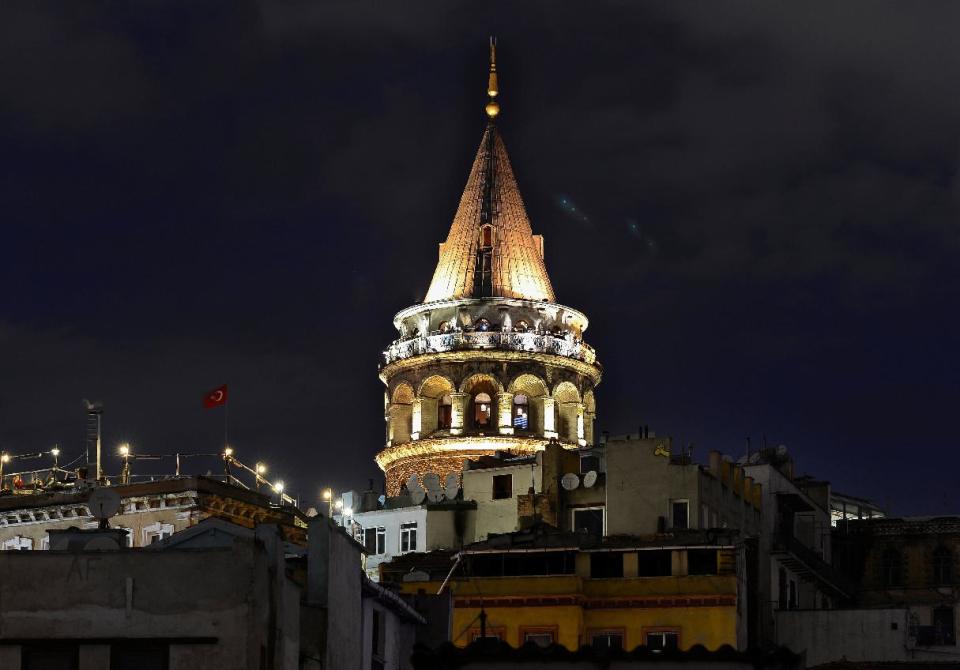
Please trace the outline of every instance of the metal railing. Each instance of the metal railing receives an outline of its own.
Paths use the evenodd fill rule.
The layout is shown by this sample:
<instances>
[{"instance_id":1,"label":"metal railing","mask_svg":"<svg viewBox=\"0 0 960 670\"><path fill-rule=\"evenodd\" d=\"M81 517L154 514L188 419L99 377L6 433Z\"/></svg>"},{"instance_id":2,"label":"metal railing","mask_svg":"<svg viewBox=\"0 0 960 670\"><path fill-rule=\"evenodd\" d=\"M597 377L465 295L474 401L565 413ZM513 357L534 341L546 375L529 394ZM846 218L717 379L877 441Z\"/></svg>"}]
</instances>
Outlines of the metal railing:
<instances>
[{"instance_id":1,"label":"metal railing","mask_svg":"<svg viewBox=\"0 0 960 670\"><path fill-rule=\"evenodd\" d=\"M591 365L597 365L595 350L583 341L578 341L567 335L533 332L463 331L448 333L432 333L427 335L397 340L390 345L384 353L385 364L424 354L450 351L494 349L513 351L521 351L551 354L575 359Z\"/></svg>"}]
</instances>

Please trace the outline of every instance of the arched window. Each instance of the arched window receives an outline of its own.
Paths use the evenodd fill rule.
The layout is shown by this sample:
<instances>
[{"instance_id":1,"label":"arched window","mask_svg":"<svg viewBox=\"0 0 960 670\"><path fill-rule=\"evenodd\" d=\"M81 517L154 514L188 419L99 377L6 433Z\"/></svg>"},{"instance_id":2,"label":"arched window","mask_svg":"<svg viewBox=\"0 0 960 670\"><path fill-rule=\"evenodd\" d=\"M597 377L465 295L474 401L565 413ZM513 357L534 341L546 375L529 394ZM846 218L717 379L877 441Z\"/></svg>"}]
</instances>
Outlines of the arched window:
<instances>
[{"instance_id":1,"label":"arched window","mask_svg":"<svg viewBox=\"0 0 960 670\"><path fill-rule=\"evenodd\" d=\"M883 552L881 562L881 580L883 585L889 587L901 586L903 578L902 561L902 557L900 553L896 548L890 547Z\"/></svg>"},{"instance_id":2,"label":"arched window","mask_svg":"<svg viewBox=\"0 0 960 670\"><path fill-rule=\"evenodd\" d=\"M480 246L484 248L492 247L492 241L493 233L492 226L488 225L481 226L480 235Z\"/></svg>"},{"instance_id":3,"label":"arched window","mask_svg":"<svg viewBox=\"0 0 960 670\"><path fill-rule=\"evenodd\" d=\"M515 394L513 401L513 412L512 419L513 425L516 430L523 431L529 430L529 404L528 397L523 394Z\"/></svg>"},{"instance_id":4,"label":"arched window","mask_svg":"<svg viewBox=\"0 0 960 670\"><path fill-rule=\"evenodd\" d=\"M438 407L438 429L444 430L451 428L452 416L452 400L450 395L446 393L440 400Z\"/></svg>"},{"instance_id":5,"label":"arched window","mask_svg":"<svg viewBox=\"0 0 960 670\"><path fill-rule=\"evenodd\" d=\"M485 428L489 427L491 423L492 407L492 403L490 395L486 393L478 393L474 398L474 425L478 428Z\"/></svg>"},{"instance_id":6,"label":"arched window","mask_svg":"<svg viewBox=\"0 0 960 670\"><path fill-rule=\"evenodd\" d=\"M489 321L485 318L481 318L476 321L475 330L484 332L489 330L491 325Z\"/></svg>"},{"instance_id":7,"label":"arched window","mask_svg":"<svg viewBox=\"0 0 960 670\"><path fill-rule=\"evenodd\" d=\"M951 583L952 579L952 554L949 548L941 546L933 551L933 571L935 584L943 585Z\"/></svg>"}]
</instances>

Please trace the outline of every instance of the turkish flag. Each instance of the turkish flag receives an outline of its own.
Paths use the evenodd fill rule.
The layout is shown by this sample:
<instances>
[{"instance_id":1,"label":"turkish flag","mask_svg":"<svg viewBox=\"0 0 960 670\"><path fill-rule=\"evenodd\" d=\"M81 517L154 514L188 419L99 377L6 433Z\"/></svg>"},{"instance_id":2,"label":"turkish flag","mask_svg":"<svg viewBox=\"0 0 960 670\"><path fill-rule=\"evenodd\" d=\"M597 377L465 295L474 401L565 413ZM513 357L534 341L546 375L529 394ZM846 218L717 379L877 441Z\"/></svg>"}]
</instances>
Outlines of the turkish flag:
<instances>
[{"instance_id":1,"label":"turkish flag","mask_svg":"<svg viewBox=\"0 0 960 670\"><path fill-rule=\"evenodd\" d=\"M217 407L223 405L227 402L227 398L228 390L227 385L223 385L205 394L203 401L203 407L208 409Z\"/></svg>"}]
</instances>

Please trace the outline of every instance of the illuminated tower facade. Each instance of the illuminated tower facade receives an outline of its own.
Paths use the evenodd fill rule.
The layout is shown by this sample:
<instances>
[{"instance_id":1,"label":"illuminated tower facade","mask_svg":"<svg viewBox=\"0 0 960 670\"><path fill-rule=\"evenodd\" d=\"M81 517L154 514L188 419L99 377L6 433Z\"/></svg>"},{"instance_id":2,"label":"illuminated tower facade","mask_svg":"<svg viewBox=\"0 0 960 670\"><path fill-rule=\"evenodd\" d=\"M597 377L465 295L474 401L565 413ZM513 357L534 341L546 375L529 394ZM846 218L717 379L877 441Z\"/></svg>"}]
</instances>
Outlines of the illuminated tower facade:
<instances>
[{"instance_id":1,"label":"illuminated tower facade","mask_svg":"<svg viewBox=\"0 0 960 670\"><path fill-rule=\"evenodd\" d=\"M424 302L404 309L393 318L400 337L386 349L379 374L385 385L386 446L375 458L386 475L388 495L397 495L411 475L461 473L464 459L506 451L522 454L537 451L553 438L571 450L592 445L596 409L593 390L602 377L594 350L583 339L589 322L583 312L557 303L545 265L543 237L533 234L496 120L499 112L495 49L491 42L486 128L446 241L440 244L439 259Z\"/></svg>"}]
</instances>

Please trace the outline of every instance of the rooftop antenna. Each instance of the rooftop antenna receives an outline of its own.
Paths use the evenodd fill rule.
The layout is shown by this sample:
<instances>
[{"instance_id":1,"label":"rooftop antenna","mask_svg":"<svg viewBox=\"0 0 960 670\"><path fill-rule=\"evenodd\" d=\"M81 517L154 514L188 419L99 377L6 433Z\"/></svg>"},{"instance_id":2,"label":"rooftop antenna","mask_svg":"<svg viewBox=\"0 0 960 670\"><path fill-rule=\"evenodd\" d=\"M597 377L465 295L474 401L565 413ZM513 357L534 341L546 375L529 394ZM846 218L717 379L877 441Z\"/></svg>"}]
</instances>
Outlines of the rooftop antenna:
<instances>
[{"instance_id":1,"label":"rooftop antenna","mask_svg":"<svg viewBox=\"0 0 960 670\"><path fill-rule=\"evenodd\" d=\"M86 458L88 466L88 479L91 478L98 483L102 480L101 455L101 435L103 407L102 403L94 402L84 399L83 401L86 408L87 417L86 426ZM95 451L95 462L91 462L91 451Z\"/></svg>"}]
</instances>

